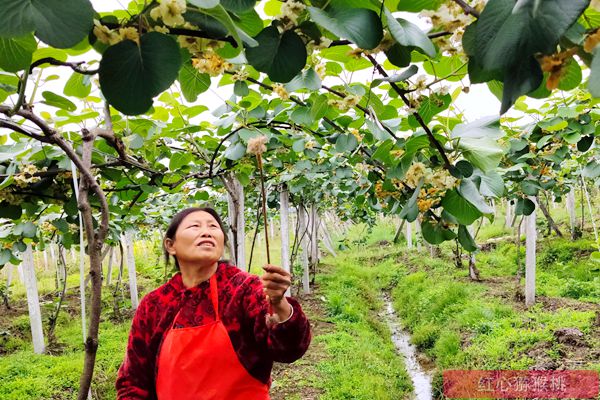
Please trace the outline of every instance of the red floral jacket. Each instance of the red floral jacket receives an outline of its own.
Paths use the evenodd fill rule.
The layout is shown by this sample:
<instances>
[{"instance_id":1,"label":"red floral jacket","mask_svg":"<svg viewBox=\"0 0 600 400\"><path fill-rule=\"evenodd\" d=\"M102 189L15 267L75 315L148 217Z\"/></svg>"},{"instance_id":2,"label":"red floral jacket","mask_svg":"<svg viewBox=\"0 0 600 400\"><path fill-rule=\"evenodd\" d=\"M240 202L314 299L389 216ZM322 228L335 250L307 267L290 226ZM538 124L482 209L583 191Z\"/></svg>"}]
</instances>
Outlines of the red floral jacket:
<instances>
[{"instance_id":1,"label":"red floral jacket","mask_svg":"<svg viewBox=\"0 0 600 400\"><path fill-rule=\"evenodd\" d=\"M218 292L219 314L241 363L252 376L269 385L273 361L290 363L300 358L308 348L311 338L310 325L298 302L291 298L287 298L294 310L291 318L287 321L268 328L265 319L268 308L263 292L262 284L258 277L247 273L231 265L220 263L216 271ZM199 326L215 321L215 315L209 293L209 281L204 282L194 288L186 289L179 272L165 284L145 296L140 303L133 320L125 359L119 370L116 385L118 399L156 399L155 382L159 349L165 332L174 323L175 328ZM172 320L181 308L177 321Z\"/></svg>"}]
</instances>

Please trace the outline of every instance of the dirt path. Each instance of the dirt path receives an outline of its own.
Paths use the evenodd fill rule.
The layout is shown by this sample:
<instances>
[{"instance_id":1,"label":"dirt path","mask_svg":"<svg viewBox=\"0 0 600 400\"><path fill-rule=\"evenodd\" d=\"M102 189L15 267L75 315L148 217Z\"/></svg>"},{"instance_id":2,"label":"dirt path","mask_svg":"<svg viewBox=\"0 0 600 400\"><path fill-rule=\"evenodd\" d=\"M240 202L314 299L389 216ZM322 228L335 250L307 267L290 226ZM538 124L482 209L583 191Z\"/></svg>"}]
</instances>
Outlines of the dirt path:
<instances>
[{"instance_id":1,"label":"dirt path","mask_svg":"<svg viewBox=\"0 0 600 400\"><path fill-rule=\"evenodd\" d=\"M299 360L291 364L285 364L275 363L272 374L273 383L271 390L271 400L318 400L323 392L318 386L320 375L316 365L327 357L323 344L316 337L333 331L333 324L327 321L323 302L320 297L318 285L314 286L312 294L299 297L298 299L311 324L312 334L312 342L306 354Z\"/></svg>"}]
</instances>

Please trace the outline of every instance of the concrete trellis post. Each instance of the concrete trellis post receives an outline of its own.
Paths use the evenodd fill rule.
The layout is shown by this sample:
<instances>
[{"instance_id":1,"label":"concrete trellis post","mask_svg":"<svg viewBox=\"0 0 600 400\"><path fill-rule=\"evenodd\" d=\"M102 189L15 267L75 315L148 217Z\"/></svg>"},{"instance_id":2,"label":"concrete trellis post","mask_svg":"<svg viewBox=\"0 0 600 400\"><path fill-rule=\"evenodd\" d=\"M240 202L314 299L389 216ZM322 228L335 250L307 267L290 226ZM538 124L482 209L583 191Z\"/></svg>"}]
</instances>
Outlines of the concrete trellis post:
<instances>
[{"instance_id":1,"label":"concrete trellis post","mask_svg":"<svg viewBox=\"0 0 600 400\"><path fill-rule=\"evenodd\" d=\"M536 269L536 244L537 240L536 219L536 209L530 215L525 218L526 252L525 290L525 303L526 307L532 306L535 302ZM529 196L530 200L536 203L535 197Z\"/></svg>"},{"instance_id":2,"label":"concrete trellis post","mask_svg":"<svg viewBox=\"0 0 600 400\"><path fill-rule=\"evenodd\" d=\"M289 194L285 185L280 192L280 224L281 246L281 267L285 270L291 273L290 264L290 256L289 252L290 248L289 225ZM290 288L286 292L286 296L290 296ZM272 229L273 224L271 224Z\"/></svg>"},{"instance_id":3,"label":"concrete trellis post","mask_svg":"<svg viewBox=\"0 0 600 400\"><path fill-rule=\"evenodd\" d=\"M42 354L45 349L44 339L42 327L41 313L39 299L32 249L30 245L28 245L26 251L23 255L23 262L24 282L26 288L32 338L34 350L35 354Z\"/></svg>"}]
</instances>

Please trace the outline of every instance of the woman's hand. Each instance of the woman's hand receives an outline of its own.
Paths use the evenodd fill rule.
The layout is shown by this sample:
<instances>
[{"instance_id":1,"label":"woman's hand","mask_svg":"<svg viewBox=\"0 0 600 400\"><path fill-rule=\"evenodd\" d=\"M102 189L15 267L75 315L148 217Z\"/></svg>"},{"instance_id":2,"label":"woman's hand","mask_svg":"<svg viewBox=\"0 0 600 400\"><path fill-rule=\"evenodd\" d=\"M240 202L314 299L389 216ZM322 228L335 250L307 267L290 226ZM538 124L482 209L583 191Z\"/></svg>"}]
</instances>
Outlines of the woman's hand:
<instances>
[{"instance_id":1,"label":"woman's hand","mask_svg":"<svg viewBox=\"0 0 600 400\"><path fill-rule=\"evenodd\" d=\"M285 293L291 284L291 277L290 273L280 267L268 264L263 267L265 272L260 278L263 285L263 289L267 300L272 307L273 315L270 322L279 322L284 321L291 315L292 309L285 297Z\"/></svg>"}]
</instances>

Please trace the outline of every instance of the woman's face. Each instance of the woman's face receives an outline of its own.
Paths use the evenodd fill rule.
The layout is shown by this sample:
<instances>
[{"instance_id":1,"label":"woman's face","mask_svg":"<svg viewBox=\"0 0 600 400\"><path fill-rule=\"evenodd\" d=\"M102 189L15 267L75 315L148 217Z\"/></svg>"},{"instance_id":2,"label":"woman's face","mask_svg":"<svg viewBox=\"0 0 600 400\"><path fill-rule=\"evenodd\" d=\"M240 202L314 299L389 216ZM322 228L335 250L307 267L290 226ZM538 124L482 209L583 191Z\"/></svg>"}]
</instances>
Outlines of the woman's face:
<instances>
[{"instance_id":1,"label":"woman's face","mask_svg":"<svg viewBox=\"0 0 600 400\"><path fill-rule=\"evenodd\" d=\"M220 259L223 253L224 245L224 233L215 218L210 214L204 211L197 211L191 213L184 218L176 230L174 239L166 239L165 244L169 254L175 256L180 266L192 264L212 265Z\"/></svg>"}]
</instances>

